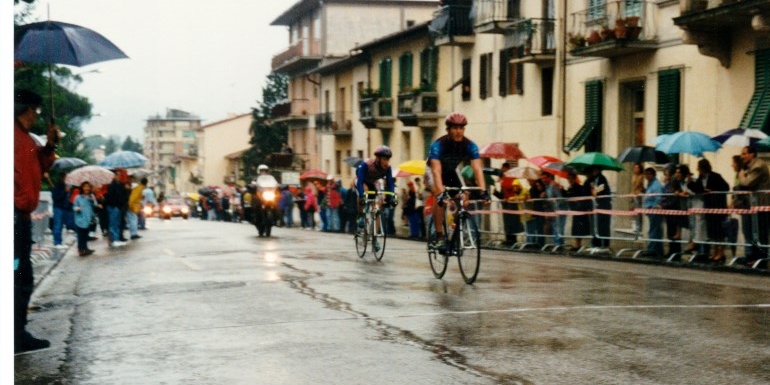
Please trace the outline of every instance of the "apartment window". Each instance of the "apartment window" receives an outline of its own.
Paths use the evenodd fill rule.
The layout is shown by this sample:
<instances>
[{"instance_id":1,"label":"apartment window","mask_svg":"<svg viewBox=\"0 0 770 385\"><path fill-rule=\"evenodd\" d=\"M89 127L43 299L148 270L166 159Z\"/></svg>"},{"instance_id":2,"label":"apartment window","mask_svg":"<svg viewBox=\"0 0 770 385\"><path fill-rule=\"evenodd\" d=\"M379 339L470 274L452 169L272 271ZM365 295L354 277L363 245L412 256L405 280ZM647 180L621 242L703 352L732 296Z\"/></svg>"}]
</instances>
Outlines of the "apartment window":
<instances>
[{"instance_id":1,"label":"apartment window","mask_svg":"<svg viewBox=\"0 0 770 385\"><path fill-rule=\"evenodd\" d=\"M541 68L541 116L549 116L553 114L553 91L554 71L553 67Z\"/></svg>"},{"instance_id":2,"label":"apartment window","mask_svg":"<svg viewBox=\"0 0 770 385\"><path fill-rule=\"evenodd\" d=\"M467 59L463 59L462 64L462 76L461 80L462 90L462 100L467 101L471 100L471 64L472 60L469 58Z\"/></svg>"},{"instance_id":3,"label":"apartment window","mask_svg":"<svg viewBox=\"0 0 770 385\"><path fill-rule=\"evenodd\" d=\"M523 53L523 47L513 47L500 51L499 86L499 94L503 96L516 94L523 95L524 65L521 63L510 63L511 59L521 56Z\"/></svg>"},{"instance_id":4,"label":"apartment window","mask_svg":"<svg viewBox=\"0 0 770 385\"><path fill-rule=\"evenodd\" d=\"M389 146L390 144L390 134L391 134L390 130L381 130L382 134L383 145Z\"/></svg>"},{"instance_id":5,"label":"apartment window","mask_svg":"<svg viewBox=\"0 0 770 385\"><path fill-rule=\"evenodd\" d=\"M758 129L770 134L770 48L763 50L759 50L755 52L755 89L740 124L740 128L749 128Z\"/></svg>"},{"instance_id":6,"label":"apartment window","mask_svg":"<svg viewBox=\"0 0 770 385\"><path fill-rule=\"evenodd\" d=\"M603 82L599 81L591 81L586 83L585 90L585 123L578 132L565 147L565 151L574 151L578 150L585 145L586 152L593 151L599 151L601 147L602 104Z\"/></svg>"},{"instance_id":7,"label":"apartment window","mask_svg":"<svg viewBox=\"0 0 770 385\"><path fill-rule=\"evenodd\" d=\"M421 87L428 87L429 90L435 90L437 79L438 51L436 47L430 47L420 51L420 75Z\"/></svg>"},{"instance_id":8,"label":"apartment window","mask_svg":"<svg viewBox=\"0 0 770 385\"><path fill-rule=\"evenodd\" d=\"M586 21L590 22L593 21L600 21L600 19L604 19L606 16L606 0L589 0L588 3L589 7L587 11Z\"/></svg>"},{"instance_id":9,"label":"apartment window","mask_svg":"<svg viewBox=\"0 0 770 385\"><path fill-rule=\"evenodd\" d=\"M658 71L658 126L657 131L658 135L671 134L679 131L680 125L680 96L681 84L680 80L681 74L678 69Z\"/></svg>"},{"instance_id":10,"label":"apartment window","mask_svg":"<svg viewBox=\"0 0 770 385\"><path fill-rule=\"evenodd\" d=\"M642 16L642 12L643 0L624 0L625 14L626 17L633 16Z\"/></svg>"},{"instance_id":11,"label":"apartment window","mask_svg":"<svg viewBox=\"0 0 770 385\"><path fill-rule=\"evenodd\" d=\"M423 154L423 159L427 159L430 151L430 147L431 147L433 141L434 129L423 128L423 139L424 143Z\"/></svg>"},{"instance_id":12,"label":"apartment window","mask_svg":"<svg viewBox=\"0 0 770 385\"><path fill-rule=\"evenodd\" d=\"M491 90L492 58L494 54L490 53L480 55L479 78L479 93L481 100L486 99Z\"/></svg>"},{"instance_id":13,"label":"apartment window","mask_svg":"<svg viewBox=\"0 0 770 385\"><path fill-rule=\"evenodd\" d=\"M410 91L412 87L413 69L412 71L413 63L413 55L409 52L405 52L399 59L399 92Z\"/></svg>"},{"instance_id":14,"label":"apartment window","mask_svg":"<svg viewBox=\"0 0 770 385\"><path fill-rule=\"evenodd\" d=\"M385 98L390 98L392 95L391 91L392 67L392 61L390 57L387 57L380 62L379 67L380 72L379 75L379 81L381 96Z\"/></svg>"}]
</instances>

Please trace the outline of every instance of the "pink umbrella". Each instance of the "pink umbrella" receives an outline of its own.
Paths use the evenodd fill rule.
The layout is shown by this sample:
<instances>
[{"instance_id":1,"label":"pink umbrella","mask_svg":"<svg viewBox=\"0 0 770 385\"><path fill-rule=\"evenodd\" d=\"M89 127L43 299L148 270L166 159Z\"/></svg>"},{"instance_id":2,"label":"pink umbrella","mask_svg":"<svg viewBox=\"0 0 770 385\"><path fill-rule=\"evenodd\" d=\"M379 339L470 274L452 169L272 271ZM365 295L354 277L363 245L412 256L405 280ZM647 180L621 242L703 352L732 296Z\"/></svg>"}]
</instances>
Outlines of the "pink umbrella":
<instances>
[{"instance_id":1,"label":"pink umbrella","mask_svg":"<svg viewBox=\"0 0 770 385\"><path fill-rule=\"evenodd\" d=\"M525 158L523 153L519 148L517 143L493 142L482 147L479 151L481 157L503 159L518 159Z\"/></svg>"},{"instance_id":2,"label":"pink umbrella","mask_svg":"<svg viewBox=\"0 0 770 385\"><path fill-rule=\"evenodd\" d=\"M65 183L69 185L78 186L87 181L95 186L111 183L115 174L111 171L103 167L94 165L88 165L74 170L67 174L65 178Z\"/></svg>"}]
</instances>

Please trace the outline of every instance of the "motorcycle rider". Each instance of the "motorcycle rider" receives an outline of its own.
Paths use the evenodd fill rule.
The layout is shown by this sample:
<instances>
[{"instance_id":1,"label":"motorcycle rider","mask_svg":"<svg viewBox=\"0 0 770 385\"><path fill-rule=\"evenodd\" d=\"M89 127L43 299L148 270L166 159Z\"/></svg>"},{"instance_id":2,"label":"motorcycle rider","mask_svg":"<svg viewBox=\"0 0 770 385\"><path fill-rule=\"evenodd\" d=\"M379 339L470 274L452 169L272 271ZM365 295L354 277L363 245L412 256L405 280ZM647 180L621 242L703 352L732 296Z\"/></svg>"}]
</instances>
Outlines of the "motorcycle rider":
<instances>
[{"instance_id":1,"label":"motorcycle rider","mask_svg":"<svg viewBox=\"0 0 770 385\"><path fill-rule=\"evenodd\" d=\"M266 235L269 236L272 223L266 223L266 220L277 217L275 211L269 218L267 210L277 210L278 190L279 185L276 179L270 173L270 168L266 165L262 164L258 166L258 176L253 183L256 187L256 192L252 196L252 205L255 216L255 224L258 230L260 236Z\"/></svg>"},{"instance_id":2,"label":"motorcycle rider","mask_svg":"<svg viewBox=\"0 0 770 385\"><path fill-rule=\"evenodd\" d=\"M392 156L392 151L388 146L382 145L377 148L374 153L375 157L366 160L357 166L356 173L356 189L359 197L358 214L358 223L359 227L363 227L363 211L365 200L364 191L377 191L375 183L385 177L385 190L393 194L395 188L391 168L388 162ZM395 205L397 201L395 195L386 195L385 200L386 206Z\"/></svg>"}]
</instances>

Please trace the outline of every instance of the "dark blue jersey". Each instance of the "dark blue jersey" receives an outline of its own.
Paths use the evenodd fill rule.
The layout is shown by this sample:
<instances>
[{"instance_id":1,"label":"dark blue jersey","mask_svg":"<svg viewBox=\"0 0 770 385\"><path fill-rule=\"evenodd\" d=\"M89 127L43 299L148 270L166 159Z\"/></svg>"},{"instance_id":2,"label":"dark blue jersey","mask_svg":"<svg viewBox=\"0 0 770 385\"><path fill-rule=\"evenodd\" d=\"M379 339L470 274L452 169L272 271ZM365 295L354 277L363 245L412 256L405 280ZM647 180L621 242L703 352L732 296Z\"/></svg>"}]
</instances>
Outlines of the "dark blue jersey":
<instances>
[{"instance_id":1,"label":"dark blue jersey","mask_svg":"<svg viewBox=\"0 0 770 385\"><path fill-rule=\"evenodd\" d=\"M461 187L462 185L460 178L456 169L460 163L469 164L471 160L480 158L478 146L470 140L464 137L462 141L458 142L452 140L446 135L439 138L431 144L428 160L428 165L432 159L440 160L442 170L442 181L445 186L454 187Z\"/></svg>"},{"instance_id":2,"label":"dark blue jersey","mask_svg":"<svg viewBox=\"0 0 770 385\"><path fill-rule=\"evenodd\" d=\"M359 197L362 197L364 192L364 185L366 185L370 191L376 191L375 183L385 177L386 183L385 191L394 192L394 182L391 167L389 166L383 169L375 159L368 159L357 166L356 175L357 179L356 183L356 187Z\"/></svg>"}]
</instances>

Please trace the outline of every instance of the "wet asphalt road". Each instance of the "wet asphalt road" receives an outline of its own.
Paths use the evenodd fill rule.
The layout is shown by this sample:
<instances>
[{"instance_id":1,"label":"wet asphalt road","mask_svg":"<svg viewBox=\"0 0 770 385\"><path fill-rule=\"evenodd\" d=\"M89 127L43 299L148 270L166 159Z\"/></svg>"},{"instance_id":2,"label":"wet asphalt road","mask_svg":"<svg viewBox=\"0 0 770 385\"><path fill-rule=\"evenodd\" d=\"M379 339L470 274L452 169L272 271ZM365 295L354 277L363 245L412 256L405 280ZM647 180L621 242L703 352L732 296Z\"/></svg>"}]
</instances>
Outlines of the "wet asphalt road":
<instances>
[{"instance_id":1,"label":"wet asphalt road","mask_svg":"<svg viewBox=\"0 0 770 385\"><path fill-rule=\"evenodd\" d=\"M150 220L143 238L120 250L109 250L102 239L91 243L98 253L82 259L71 249L41 282L33 298L30 331L53 342L51 349L15 356L15 384L544 384L770 384L770 277L558 256L483 250L480 277L473 286L465 285L453 260L443 280L433 278L422 243L389 238L383 262L355 256L353 236L277 228L272 239L258 238L252 225L176 219L169 221Z\"/></svg>"}]
</instances>

